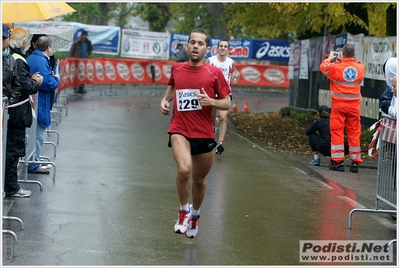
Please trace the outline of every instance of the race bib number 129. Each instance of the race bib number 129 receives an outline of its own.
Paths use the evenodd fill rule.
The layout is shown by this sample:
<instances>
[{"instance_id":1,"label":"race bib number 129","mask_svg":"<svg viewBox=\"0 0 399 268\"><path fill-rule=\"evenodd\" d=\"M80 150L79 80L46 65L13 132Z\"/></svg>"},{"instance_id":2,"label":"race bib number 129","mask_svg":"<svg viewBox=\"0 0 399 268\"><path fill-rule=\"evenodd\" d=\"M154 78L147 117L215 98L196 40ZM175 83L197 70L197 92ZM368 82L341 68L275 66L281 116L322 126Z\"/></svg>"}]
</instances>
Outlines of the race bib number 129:
<instances>
[{"instance_id":1,"label":"race bib number 129","mask_svg":"<svg viewBox=\"0 0 399 268\"><path fill-rule=\"evenodd\" d=\"M186 111L201 110L202 108L196 95L200 93L200 89L182 89L180 90L176 90L177 106L177 110L180 111Z\"/></svg>"}]
</instances>

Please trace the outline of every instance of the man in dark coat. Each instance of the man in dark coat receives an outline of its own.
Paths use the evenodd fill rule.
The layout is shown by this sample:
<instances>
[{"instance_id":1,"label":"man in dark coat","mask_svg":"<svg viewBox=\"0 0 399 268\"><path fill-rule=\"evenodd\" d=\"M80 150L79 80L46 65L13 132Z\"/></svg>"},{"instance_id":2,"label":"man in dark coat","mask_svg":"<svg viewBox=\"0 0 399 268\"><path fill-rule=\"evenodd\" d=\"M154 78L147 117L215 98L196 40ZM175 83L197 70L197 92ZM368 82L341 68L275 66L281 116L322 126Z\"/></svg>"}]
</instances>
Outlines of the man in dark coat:
<instances>
[{"instance_id":1,"label":"man in dark coat","mask_svg":"<svg viewBox=\"0 0 399 268\"><path fill-rule=\"evenodd\" d=\"M176 61L179 62L185 62L189 60L189 55L187 51L183 46L184 45L180 43L176 45L178 46L176 47L179 51L176 55Z\"/></svg>"},{"instance_id":2,"label":"man in dark coat","mask_svg":"<svg viewBox=\"0 0 399 268\"><path fill-rule=\"evenodd\" d=\"M39 87L43 80L40 74L36 74L34 79L29 75L29 67L22 55L22 50L26 47L9 47L10 39L6 37L14 32L13 44L26 42L28 35L26 31L20 28L14 29L12 32L3 26L3 46L8 53L3 51L3 92L6 85L13 91L19 93L10 98L10 102L8 107L7 136L5 175L5 180L4 191L6 196L17 197L30 197L31 191L22 189L18 183L17 170L19 158L25 156L25 128L31 126L32 122L32 112L29 100L29 95L37 93ZM12 74L8 71L12 69Z\"/></svg>"},{"instance_id":3,"label":"man in dark coat","mask_svg":"<svg viewBox=\"0 0 399 268\"><path fill-rule=\"evenodd\" d=\"M73 58L87 58L91 55L93 48L91 41L88 38L88 32L84 30L83 30L80 37L76 40L74 42L71 47L70 52L70 57ZM85 94L86 92L84 89L85 85L80 83L79 87L74 87L74 92L80 94Z\"/></svg>"}]
</instances>

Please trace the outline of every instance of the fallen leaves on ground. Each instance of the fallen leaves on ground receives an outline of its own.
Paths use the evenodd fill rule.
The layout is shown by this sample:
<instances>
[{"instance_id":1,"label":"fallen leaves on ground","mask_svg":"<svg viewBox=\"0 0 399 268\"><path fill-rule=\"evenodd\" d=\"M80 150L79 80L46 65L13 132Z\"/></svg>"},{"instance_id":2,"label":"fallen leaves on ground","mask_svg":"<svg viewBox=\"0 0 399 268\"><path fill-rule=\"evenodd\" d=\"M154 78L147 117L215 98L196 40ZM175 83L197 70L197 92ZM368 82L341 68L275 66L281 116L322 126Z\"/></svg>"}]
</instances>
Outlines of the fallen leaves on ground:
<instances>
[{"instance_id":1,"label":"fallen leaves on ground","mask_svg":"<svg viewBox=\"0 0 399 268\"><path fill-rule=\"evenodd\" d=\"M304 156L312 154L307 135L306 134L306 130L315 119L305 119L307 118L298 119L288 116L283 116L278 112L273 112L271 113L261 113L257 114L247 113L229 113L230 120L233 122L235 129L250 137L255 140L268 145L266 146L282 153L291 154L295 153ZM371 140L367 140L362 142L362 158L368 158L367 150Z\"/></svg>"}]
</instances>

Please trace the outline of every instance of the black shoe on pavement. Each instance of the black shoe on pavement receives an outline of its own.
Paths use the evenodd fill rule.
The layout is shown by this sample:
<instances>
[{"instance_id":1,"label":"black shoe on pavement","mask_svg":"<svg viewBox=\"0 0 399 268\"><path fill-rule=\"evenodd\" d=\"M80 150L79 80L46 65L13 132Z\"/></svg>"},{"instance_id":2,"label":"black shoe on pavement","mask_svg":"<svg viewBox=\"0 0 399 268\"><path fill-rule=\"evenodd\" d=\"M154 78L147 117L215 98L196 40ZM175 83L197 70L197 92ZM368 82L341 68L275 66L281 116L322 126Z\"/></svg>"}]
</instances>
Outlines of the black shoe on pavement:
<instances>
[{"instance_id":1,"label":"black shoe on pavement","mask_svg":"<svg viewBox=\"0 0 399 268\"><path fill-rule=\"evenodd\" d=\"M344 172L344 162L342 161L338 163L337 162L333 160L331 164L330 165L329 169L332 170L343 172Z\"/></svg>"},{"instance_id":2,"label":"black shoe on pavement","mask_svg":"<svg viewBox=\"0 0 399 268\"><path fill-rule=\"evenodd\" d=\"M333 166L334 165L334 161L332 159L331 161L330 159L329 168Z\"/></svg>"},{"instance_id":3,"label":"black shoe on pavement","mask_svg":"<svg viewBox=\"0 0 399 268\"><path fill-rule=\"evenodd\" d=\"M353 162L350 169L350 172L357 173L358 173L358 164Z\"/></svg>"}]
</instances>

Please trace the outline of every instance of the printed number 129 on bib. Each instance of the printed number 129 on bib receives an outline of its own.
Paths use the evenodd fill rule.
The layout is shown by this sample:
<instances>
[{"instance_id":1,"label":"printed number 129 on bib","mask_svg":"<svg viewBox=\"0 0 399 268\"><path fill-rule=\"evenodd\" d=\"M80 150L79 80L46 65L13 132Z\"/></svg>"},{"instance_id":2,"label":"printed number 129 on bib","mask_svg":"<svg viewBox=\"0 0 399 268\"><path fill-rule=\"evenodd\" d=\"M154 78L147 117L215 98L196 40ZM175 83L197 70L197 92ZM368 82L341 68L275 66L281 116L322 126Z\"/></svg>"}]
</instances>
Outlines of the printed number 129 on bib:
<instances>
[{"instance_id":1,"label":"printed number 129 on bib","mask_svg":"<svg viewBox=\"0 0 399 268\"><path fill-rule=\"evenodd\" d=\"M177 110L180 111L186 111L201 110L202 108L196 95L200 93L200 89L182 89L180 90L176 90L177 106Z\"/></svg>"}]
</instances>

